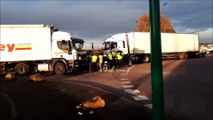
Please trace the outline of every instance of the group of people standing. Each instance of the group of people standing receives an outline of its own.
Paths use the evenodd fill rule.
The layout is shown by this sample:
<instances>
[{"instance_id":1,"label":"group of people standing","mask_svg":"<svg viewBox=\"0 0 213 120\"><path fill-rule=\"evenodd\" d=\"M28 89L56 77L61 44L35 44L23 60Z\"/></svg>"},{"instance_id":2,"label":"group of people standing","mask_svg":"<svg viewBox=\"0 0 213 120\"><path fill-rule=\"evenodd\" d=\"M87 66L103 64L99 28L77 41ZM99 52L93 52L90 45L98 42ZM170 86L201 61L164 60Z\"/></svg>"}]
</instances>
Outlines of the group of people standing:
<instances>
[{"instance_id":1,"label":"group of people standing","mask_svg":"<svg viewBox=\"0 0 213 120\"><path fill-rule=\"evenodd\" d=\"M102 72L107 69L111 69L115 70L121 68L123 66L123 62L124 54L123 55L122 51L117 51L113 50L107 53L99 52L92 52L90 58L89 71L92 72L98 70L101 72Z\"/></svg>"}]
</instances>

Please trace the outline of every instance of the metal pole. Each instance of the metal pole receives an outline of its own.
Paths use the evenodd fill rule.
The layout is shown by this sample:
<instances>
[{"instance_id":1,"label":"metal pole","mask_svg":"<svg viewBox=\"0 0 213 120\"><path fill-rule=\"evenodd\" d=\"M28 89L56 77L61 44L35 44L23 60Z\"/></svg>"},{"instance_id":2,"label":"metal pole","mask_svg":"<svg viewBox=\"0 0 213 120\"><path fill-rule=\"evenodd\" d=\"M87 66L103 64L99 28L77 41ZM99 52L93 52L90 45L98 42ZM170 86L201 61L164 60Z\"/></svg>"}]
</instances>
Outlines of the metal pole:
<instances>
[{"instance_id":1,"label":"metal pole","mask_svg":"<svg viewBox=\"0 0 213 120\"><path fill-rule=\"evenodd\" d=\"M149 0L149 4L150 22L151 43L151 72L152 90L152 103L153 107L152 112L153 116L153 120L164 120L165 118L164 104L163 85L162 65L161 46L161 42L160 23L160 13L159 0Z\"/></svg>"},{"instance_id":2,"label":"metal pole","mask_svg":"<svg viewBox=\"0 0 213 120\"><path fill-rule=\"evenodd\" d=\"M131 58L130 50L129 43L128 33L124 34L126 35L127 46L128 52L128 65L132 66L130 65L132 65Z\"/></svg>"},{"instance_id":3,"label":"metal pole","mask_svg":"<svg viewBox=\"0 0 213 120\"><path fill-rule=\"evenodd\" d=\"M91 46L92 51L94 49L94 45L92 41Z\"/></svg>"}]
</instances>

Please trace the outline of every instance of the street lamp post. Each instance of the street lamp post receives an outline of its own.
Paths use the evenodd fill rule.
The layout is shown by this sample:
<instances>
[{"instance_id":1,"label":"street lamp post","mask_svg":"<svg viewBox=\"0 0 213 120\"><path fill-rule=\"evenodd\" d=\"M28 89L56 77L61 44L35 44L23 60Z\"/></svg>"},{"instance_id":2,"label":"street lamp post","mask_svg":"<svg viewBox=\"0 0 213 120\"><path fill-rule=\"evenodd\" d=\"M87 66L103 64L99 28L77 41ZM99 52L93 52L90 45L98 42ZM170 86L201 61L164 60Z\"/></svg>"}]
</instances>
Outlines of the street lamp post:
<instances>
[{"instance_id":1,"label":"street lamp post","mask_svg":"<svg viewBox=\"0 0 213 120\"><path fill-rule=\"evenodd\" d=\"M162 63L161 48L161 43L160 24L160 17L159 0L149 0L150 24L151 43L151 71L152 97L152 103L153 107L152 112L153 116L153 120L165 120L164 102L163 85Z\"/></svg>"}]
</instances>

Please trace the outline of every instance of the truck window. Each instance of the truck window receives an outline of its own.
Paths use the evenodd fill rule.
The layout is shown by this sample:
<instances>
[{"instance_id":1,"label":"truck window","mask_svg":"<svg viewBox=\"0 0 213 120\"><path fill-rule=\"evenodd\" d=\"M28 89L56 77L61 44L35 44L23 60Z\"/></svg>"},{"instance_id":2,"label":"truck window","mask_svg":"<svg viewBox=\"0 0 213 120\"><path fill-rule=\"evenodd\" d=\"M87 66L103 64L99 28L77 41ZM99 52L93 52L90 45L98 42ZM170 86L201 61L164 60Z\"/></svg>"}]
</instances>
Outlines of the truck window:
<instances>
[{"instance_id":1,"label":"truck window","mask_svg":"<svg viewBox=\"0 0 213 120\"><path fill-rule=\"evenodd\" d=\"M73 42L74 49L79 51L83 50L83 48L84 44L81 42Z\"/></svg>"},{"instance_id":2,"label":"truck window","mask_svg":"<svg viewBox=\"0 0 213 120\"><path fill-rule=\"evenodd\" d=\"M123 48L125 48L125 41L121 41L123 42Z\"/></svg>"},{"instance_id":3,"label":"truck window","mask_svg":"<svg viewBox=\"0 0 213 120\"><path fill-rule=\"evenodd\" d=\"M57 41L57 45L59 49L65 52L69 52L70 51L70 47L71 47L68 41L63 40L61 41Z\"/></svg>"},{"instance_id":4,"label":"truck window","mask_svg":"<svg viewBox=\"0 0 213 120\"><path fill-rule=\"evenodd\" d=\"M104 48L105 50L109 50L110 48L110 42L106 42L105 44L104 42Z\"/></svg>"},{"instance_id":5,"label":"truck window","mask_svg":"<svg viewBox=\"0 0 213 120\"><path fill-rule=\"evenodd\" d=\"M112 43L111 46L112 50L114 48L117 48L117 43Z\"/></svg>"}]
</instances>

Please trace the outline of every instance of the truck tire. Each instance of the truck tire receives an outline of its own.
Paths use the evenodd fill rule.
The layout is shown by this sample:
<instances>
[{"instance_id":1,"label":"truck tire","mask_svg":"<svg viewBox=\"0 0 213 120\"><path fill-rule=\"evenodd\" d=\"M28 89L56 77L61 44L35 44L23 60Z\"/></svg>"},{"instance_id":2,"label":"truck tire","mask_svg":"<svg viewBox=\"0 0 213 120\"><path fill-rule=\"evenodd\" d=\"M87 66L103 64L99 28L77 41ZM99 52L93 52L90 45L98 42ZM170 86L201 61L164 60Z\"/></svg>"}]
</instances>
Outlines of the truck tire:
<instances>
[{"instance_id":1,"label":"truck tire","mask_svg":"<svg viewBox=\"0 0 213 120\"><path fill-rule=\"evenodd\" d=\"M188 54L186 53L180 53L179 55L179 59L187 59L188 58Z\"/></svg>"},{"instance_id":2,"label":"truck tire","mask_svg":"<svg viewBox=\"0 0 213 120\"><path fill-rule=\"evenodd\" d=\"M184 57L185 56L181 53L180 55L179 53L179 59L183 59Z\"/></svg>"},{"instance_id":3,"label":"truck tire","mask_svg":"<svg viewBox=\"0 0 213 120\"><path fill-rule=\"evenodd\" d=\"M65 65L61 62L57 62L54 67L54 73L57 75L65 75L66 74L66 70Z\"/></svg>"},{"instance_id":4,"label":"truck tire","mask_svg":"<svg viewBox=\"0 0 213 120\"><path fill-rule=\"evenodd\" d=\"M23 75L28 73L29 71L29 66L27 64L23 63L19 63L17 64L16 64L15 68L15 72L20 75Z\"/></svg>"},{"instance_id":5,"label":"truck tire","mask_svg":"<svg viewBox=\"0 0 213 120\"><path fill-rule=\"evenodd\" d=\"M184 59L188 59L189 57L189 56L186 52L184 55Z\"/></svg>"},{"instance_id":6,"label":"truck tire","mask_svg":"<svg viewBox=\"0 0 213 120\"><path fill-rule=\"evenodd\" d=\"M149 63L150 61L150 56L149 55L145 55L144 57L143 55L143 63Z\"/></svg>"}]
</instances>

